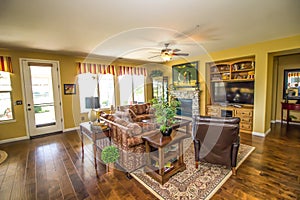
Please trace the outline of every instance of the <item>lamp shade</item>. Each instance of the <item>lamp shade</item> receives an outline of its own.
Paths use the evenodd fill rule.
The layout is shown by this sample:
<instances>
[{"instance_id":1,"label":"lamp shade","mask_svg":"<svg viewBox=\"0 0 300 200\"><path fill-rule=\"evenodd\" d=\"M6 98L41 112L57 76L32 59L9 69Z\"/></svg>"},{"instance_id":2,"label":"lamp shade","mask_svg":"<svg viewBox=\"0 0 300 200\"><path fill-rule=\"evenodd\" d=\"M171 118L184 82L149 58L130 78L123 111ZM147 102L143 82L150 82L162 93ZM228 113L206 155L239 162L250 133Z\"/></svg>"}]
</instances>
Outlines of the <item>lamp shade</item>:
<instances>
[{"instance_id":1,"label":"lamp shade","mask_svg":"<svg viewBox=\"0 0 300 200\"><path fill-rule=\"evenodd\" d=\"M94 109L95 108L100 108L99 99L99 97L86 97L85 100L85 107L88 108Z\"/></svg>"}]
</instances>

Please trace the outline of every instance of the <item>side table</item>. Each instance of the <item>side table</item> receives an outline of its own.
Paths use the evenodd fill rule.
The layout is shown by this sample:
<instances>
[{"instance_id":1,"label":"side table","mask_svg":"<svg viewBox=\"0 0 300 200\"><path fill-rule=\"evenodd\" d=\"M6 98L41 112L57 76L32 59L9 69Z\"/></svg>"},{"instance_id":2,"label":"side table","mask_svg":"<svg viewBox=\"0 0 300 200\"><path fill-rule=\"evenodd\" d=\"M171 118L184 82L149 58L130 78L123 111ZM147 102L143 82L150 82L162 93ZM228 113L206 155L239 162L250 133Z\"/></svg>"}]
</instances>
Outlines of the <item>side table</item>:
<instances>
[{"instance_id":1,"label":"side table","mask_svg":"<svg viewBox=\"0 0 300 200\"><path fill-rule=\"evenodd\" d=\"M96 156L98 147L101 151L100 147L97 146L97 140L109 138L109 139L110 140L110 128L102 129L101 128L96 126L91 126L93 125L89 123L91 122L85 122L80 124L81 141L82 155L82 159L84 159L84 135L92 141L93 149L94 162L94 166L97 173L97 161ZM109 143L111 142L109 141Z\"/></svg>"},{"instance_id":2,"label":"side table","mask_svg":"<svg viewBox=\"0 0 300 200\"><path fill-rule=\"evenodd\" d=\"M191 136L188 134L173 130L172 136L168 137L163 137L159 130L157 132L151 135L141 137L145 140L146 146L146 153L148 154L147 163L145 167L145 172L150 176L156 180L162 185L168 181L170 177L178 172L187 169L183 159L183 140ZM178 147L175 151L165 151L167 147L171 147L171 145L176 145L177 143ZM165 163L172 161L169 167L165 169ZM159 149L154 152L150 152L151 147ZM156 161L158 164L158 166L155 165Z\"/></svg>"},{"instance_id":3,"label":"side table","mask_svg":"<svg viewBox=\"0 0 300 200\"><path fill-rule=\"evenodd\" d=\"M300 111L300 104L288 103L281 103L282 107L281 105L281 125L283 122L283 110L285 109L287 110L286 114L286 118L287 126L289 125L289 120L290 122L289 117L290 119L289 114L291 109L292 110Z\"/></svg>"}]
</instances>

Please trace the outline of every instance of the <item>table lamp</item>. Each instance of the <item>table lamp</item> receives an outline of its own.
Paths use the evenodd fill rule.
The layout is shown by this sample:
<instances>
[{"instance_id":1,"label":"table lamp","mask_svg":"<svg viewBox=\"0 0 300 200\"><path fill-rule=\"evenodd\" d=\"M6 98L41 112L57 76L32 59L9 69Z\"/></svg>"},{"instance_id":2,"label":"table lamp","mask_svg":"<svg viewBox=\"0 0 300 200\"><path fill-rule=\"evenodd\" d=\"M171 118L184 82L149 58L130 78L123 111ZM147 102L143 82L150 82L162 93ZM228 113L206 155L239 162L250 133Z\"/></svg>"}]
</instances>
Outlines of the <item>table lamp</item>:
<instances>
[{"instance_id":1,"label":"table lamp","mask_svg":"<svg viewBox=\"0 0 300 200\"><path fill-rule=\"evenodd\" d=\"M97 108L96 109L100 108L99 99L99 97L86 97L85 100L85 107L87 108L91 108L91 109L88 114L88 119L93 122L97 120L98 119L97 112L97 111L93 109Z\"/></svg>"}]
</instances>

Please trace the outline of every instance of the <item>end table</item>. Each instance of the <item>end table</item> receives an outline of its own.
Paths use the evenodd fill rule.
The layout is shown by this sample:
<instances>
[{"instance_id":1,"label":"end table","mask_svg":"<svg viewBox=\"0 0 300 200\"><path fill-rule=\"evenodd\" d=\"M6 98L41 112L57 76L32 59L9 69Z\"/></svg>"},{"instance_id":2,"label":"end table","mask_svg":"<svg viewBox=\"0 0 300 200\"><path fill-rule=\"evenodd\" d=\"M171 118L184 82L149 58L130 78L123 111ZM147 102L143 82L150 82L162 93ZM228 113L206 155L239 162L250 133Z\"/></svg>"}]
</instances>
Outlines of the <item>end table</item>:
<instances>
[{"instance_id":1,"label":"end table","mask_svg":"<svg viewBox=\"0 0 300 200\"><path fill-rule=\"evenodd\" d=\"M101 151L100 147L97 146L97 140L109 138L109 139L110 140L110 129L108 126L106 129L96 128L91 126L93 125L89 123L91 122L85 122L80 124L81 141L82 155L82 159L84 159L84 135L92 141L93 149L94 161L94 165L97 173L97 161L96 157L97 149L98 147ZM109 143L111 142L109 141Z\"/></svg>"},{"instance_id":2,"label":"end table","mask_svg":"<svg viewBox=\"0 0 300 200\"><path fill-rule=\"evenodd\" d=\"M156 180L162 185L168 181L170 177L180 171L184 171L186 168L183 158L183 140L191 136L188 134L173 130L175 133L168 137L162 135L159 130L152 135L142 136L146 143L146 153L148 154L147 163L145 167L145 172L150 176ZM166 151L167 147L178 144L178 148L174 151ZM159 149L155 152L150 152L151 147ZM166 168L165 165L168 161L169 162L172 161L170 166ZM158 163L158 166L154 164L154 163Z\"/></svg>"}]
</instances>

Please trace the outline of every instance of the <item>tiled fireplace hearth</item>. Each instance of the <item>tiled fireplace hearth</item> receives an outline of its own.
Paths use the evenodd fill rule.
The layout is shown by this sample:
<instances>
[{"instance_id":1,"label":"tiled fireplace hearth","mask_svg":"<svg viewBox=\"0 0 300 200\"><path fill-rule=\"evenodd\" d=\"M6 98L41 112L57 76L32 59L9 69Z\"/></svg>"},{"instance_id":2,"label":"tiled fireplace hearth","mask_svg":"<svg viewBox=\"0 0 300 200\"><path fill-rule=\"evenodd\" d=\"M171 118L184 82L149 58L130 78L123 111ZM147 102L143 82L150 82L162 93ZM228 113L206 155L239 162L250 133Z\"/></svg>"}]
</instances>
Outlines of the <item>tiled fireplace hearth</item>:
<instances>
[{"instance_id":1,"label":"tiled fireplace hearth","mask_svg":"<svg viewBox=\"0 0 300 200\"><path fill-rule=\"evenodd\" d=\"M191 104L192 110L192 115L199 115L200 111L200 91L178 90L172 90L171 92L170 90L170 95L171 95L178 99L183 99L187 100L191 99L192 101L192 106ZM191 110L189 109L184 109L187 110Z\"/></svg>"}]
</instances>

